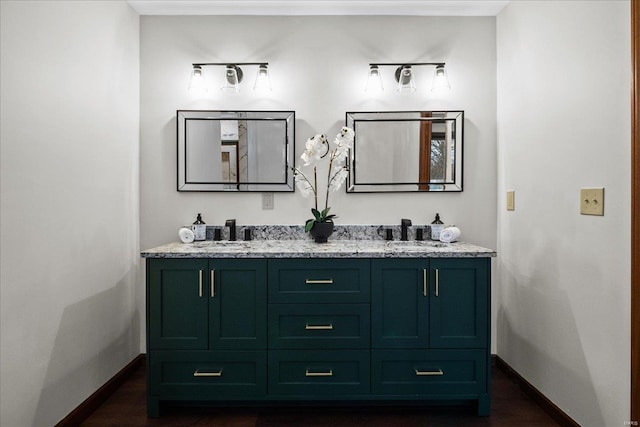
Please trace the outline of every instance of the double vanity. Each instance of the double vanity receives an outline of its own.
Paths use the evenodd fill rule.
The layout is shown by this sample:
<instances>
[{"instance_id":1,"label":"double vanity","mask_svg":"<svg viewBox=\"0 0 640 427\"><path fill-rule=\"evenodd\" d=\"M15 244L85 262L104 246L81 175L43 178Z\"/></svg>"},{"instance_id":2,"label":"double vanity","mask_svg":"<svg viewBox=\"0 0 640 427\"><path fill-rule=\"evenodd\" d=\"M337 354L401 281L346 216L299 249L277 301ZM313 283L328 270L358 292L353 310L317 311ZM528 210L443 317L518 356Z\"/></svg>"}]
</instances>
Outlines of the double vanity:
<instances>
[{"instance_id":1,"label":"double vanity","mask_svg":"<svg viewBox=\"0 0 640 427\"><path fill-rule=\"evenodd\" d=\"M387 241L373 238L365 240L333 240L321 245L306 239L196 242L190 244L172 243L142 252L146 260L148 399L148 416L158 417L163 403L216 404L220 405L287 404L452 404L477 403L478 415L488 415L490 410L490 265L492 250L461 242L448 244L431 241Z\"/></svg>"}]
</instances>

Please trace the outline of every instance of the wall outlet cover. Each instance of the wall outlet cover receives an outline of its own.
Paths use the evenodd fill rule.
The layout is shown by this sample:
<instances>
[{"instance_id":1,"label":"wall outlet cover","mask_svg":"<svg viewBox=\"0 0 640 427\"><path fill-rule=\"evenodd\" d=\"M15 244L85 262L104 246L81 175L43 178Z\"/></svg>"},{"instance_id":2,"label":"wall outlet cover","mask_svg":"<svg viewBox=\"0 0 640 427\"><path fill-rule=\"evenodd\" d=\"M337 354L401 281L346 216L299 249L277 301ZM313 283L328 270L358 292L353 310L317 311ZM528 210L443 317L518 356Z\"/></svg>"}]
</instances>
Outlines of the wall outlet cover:
<instances>
[{"instance_id":1,"label":"wall outlet cover","mask_svg":"<svg viewBox=\"0 0 640 427\"><path fill-rule=\"evenodd\" d=\"M273 210L274 208L274 193L268 192L264 193L262 193L262 209L265 210Z\"/></svg>"},{"instance_id":2,"label":"wall outlet cover","mask_svg":"<svg viewBox=\"0 0 640 427\"><path fill-rule=\"evenodd\" d=\"M580 213L583 215L589 215L604 216L604 188L581 188L580 193Z\"/></svg>"}]
</instances>

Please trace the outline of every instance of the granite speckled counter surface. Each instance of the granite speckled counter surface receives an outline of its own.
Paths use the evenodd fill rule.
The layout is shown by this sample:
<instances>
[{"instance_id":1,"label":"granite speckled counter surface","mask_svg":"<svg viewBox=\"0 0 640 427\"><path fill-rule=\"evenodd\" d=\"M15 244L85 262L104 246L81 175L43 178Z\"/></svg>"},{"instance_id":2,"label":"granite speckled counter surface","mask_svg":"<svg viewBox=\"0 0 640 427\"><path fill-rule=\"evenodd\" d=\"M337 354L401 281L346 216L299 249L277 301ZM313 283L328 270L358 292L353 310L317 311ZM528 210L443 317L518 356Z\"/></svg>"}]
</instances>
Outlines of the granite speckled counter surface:
<instances>
[{"instance_id":1,"label":"granite speckled counter surface","mask_svg":"<svg viewBox=\"0 0 640 427\"><path fill-rule=\"evenodd\" d=\"M223 240L219 241L208 240L184 244L180 242L174 242L140 252L143 258L350 258L415 258L430 257L455 258L492 257L497 255L494 250L463 242L445 243L430 240L431 235L428 225L415 225L408 227L408 241L400 241L400 226L392 225L336 225L328 243L315 243L302 226L282 225L251 225L236 228L239 240L244 234L244 230L249 228L253 241L229 241L228 228L220 227ZM423 229L425 241L415 241L416 230ZM395 240L389 241L383 240L389 229Z\"/></svg>"},{"instance_id":2,"label":"granite speckled counter surface","mask_svg":"<svg viewBox=\"0 0 640 427\"><path fill-rule=\"evenodd\" d=\"M373 240L331 240L327 243L319 244L307 239L305 240L259 240L230 242L226 241L210 241L187 243L175 242L154 248L142 251L141 256L147 258L344 258L415 258L430 257L453 258L488 257L496 256L496 251L464 242L444 243L433 241L395 241Z\"/></svg>"}]
</instances>

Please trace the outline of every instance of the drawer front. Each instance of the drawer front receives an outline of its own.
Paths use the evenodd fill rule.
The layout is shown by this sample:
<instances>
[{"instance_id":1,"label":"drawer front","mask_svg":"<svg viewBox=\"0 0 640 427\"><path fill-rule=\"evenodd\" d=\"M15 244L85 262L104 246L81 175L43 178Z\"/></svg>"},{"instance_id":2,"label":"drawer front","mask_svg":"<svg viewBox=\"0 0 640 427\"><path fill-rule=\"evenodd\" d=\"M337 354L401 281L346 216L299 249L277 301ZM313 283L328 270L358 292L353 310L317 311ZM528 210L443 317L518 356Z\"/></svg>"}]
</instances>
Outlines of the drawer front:
<instances>
[{"instance_id":1,"label":"drawer front","mask_svg":"<svg viewBox=\"0 0 640 427\"><path fill-rule=\"evenodd\" d=\"M369 303L370 297L370 261L358 259L278 259L269 261L269 303Z\"/></svg>"},{"instance_id":2,"label":"drawer front","mask_svg":"<svg viewBox=\"0 0 640 427\"><path fill-rule=\"evenodd\" d=\"M369 348L370 344L370 329L369 320L370 306L366 304L273 304L269 306L269 348L299 348L346 349Z\"/></svg>"},{"instance_id":3,"label":"drawer front","mask_svg":"<svg viewBox=\"0 0 640 427\"><path fill-rule=\"evenodd\" d=\"M172 399L207 400L252 399L266 396L266 351L154 351L149 355L150 361L150 394L168 400Z\"/></svg>"},{"instance_id":4,"label":"drawer front","mask_svg":"<svg viewBox=\"0 0 640 427\"><path fill-rule=\"evenodd\" d=\"M269 393L288 399L295 399L303 395L306 399L314 396L332 398L338 396L370 394L370 371L369 352L365 350L318 351L304 350L290 351L274 350L269 352Z\"/></svg>"},{"instance_id":5,"label":"drawer front","mask_svg":"<svg viewBox=\"0 0 640 427\"><path fill-rule=\"evenodd\" d=\"M487 393L487 355L486 350L413 350L409 351L395 350L380 350L372 352L372 393L379 395L414 394L419 395L440 394L472 394Z\"/></svg>"}]
</instances>

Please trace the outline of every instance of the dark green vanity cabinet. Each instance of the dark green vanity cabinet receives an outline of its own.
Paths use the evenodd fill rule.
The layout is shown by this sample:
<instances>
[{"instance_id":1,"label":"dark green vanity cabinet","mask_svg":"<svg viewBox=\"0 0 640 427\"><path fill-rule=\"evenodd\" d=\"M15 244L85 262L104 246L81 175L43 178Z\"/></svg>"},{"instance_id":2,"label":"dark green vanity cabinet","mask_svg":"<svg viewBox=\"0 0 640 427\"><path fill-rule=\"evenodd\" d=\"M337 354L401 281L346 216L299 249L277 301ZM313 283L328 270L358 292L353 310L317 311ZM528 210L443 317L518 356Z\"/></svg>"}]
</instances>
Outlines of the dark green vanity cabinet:
<instances>
[{"instance_id":1,"label":"dark green vanity cabinet","mask_svg":"<svg viewBox=\"0 0 640 427\"><path fill-rule=\"evenodd\" d=\"M266 397L267 299L267 260L147 259L147 343L148 373L148 415L159 416L159 400L186 400L257 399Z\"/></svg>"},{"instance_id":2,"label":"dark green vanity cabinet","mask_svg":"<svg viewBox=\"0 0 640 427\"><path fill-rule=\"evenodd\" d=\"M469 395L478 400L478 414L488 415L490 407L489 383L490 373L489 325L490 321L489 258L448 259L431 258L427 259L381 259L372 261L372 394L383 396L412 395L426 400L456 398Z\"/></svg>"},{"instance_id":3,"label":"dark green vanity cabinet","mask_svg":"<svg viewBox=\"0 0 640 427\"><path fill-rule=\"evenodd\" d=\"M260 259L175 259L151 258L147 260L148 414L157 417L161 401L256 402L408 401L419 402L477 400L479 415L489 414L489 362L490 258L350 258L324 259L290 258Z\"/></svg>"}]
</instances>

